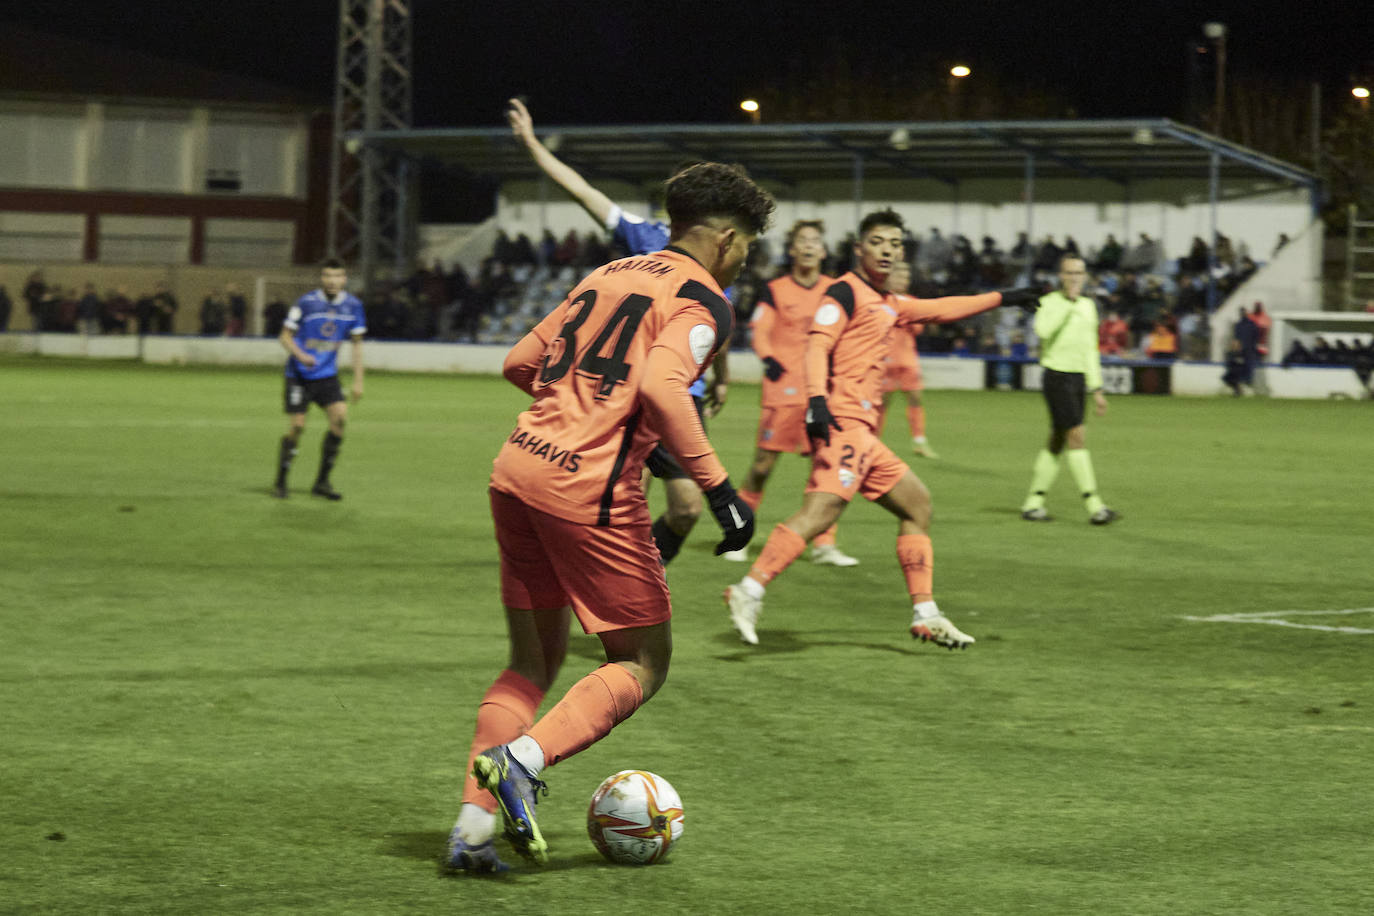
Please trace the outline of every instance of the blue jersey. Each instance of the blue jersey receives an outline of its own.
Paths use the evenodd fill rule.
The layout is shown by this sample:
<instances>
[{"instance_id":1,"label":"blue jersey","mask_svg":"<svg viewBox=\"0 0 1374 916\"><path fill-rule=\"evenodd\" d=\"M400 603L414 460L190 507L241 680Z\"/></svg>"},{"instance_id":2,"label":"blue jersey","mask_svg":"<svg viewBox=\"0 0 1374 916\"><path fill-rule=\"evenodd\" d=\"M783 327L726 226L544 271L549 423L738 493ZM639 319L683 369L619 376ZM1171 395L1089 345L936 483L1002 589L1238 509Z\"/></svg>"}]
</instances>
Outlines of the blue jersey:
<instances>
[{"instance_id":1,"label":"blue jersey","mask_svg":"<svg viewBox=\"0 0 1374 916\"><path fill-rule=\"evenodd\" d=\"M670 232L667 224L657 221L648 221L640 217L629 215L615 206L610 215L610 227L613 238L631 255L643 255L662 250L669 244ZM703 377L696 380L689 388L689 393L695 398L704 398L706 394L706 383ZM733 288L724 290L728 299L732 296Z\"/></svg>"},{"instance_id":2,"label":"blue jersey","mask_svg":"<svg viewBox=\"0 0 1374 916\"><path fill-rule=\"evenodd\" d=\"M355 335L360 336L367 331L363 305L358 298L343 291L332 304L322 290L317 289L300 297L290 310L283 326L291 331L298 346L317 360L313 367L302 366L292 355L288 357L285 369L286 376L306 380L313 380L337 376L337 352L345 340Z\"/></svg>"}]
</instances>

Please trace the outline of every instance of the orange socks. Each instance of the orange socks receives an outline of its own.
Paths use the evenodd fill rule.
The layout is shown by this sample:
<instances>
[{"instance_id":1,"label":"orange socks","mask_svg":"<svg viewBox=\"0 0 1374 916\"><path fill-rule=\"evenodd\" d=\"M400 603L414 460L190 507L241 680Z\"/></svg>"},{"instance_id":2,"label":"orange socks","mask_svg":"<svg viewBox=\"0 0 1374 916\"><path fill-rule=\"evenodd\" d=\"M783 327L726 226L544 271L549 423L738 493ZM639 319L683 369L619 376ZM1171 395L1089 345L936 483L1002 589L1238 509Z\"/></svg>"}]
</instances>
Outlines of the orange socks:
<instances>
[{"instance_id":1,"label":"orange socks","mask_svg":"<svg viewBox=\"0 0 1374 916\"><path fill-rule=\"evenodd\" d=\"M495 811L497 804L493 794L479 788L471 772L473 760L481 752L491 747L507 743L525 733L530 727L545 693L520 674L507 668L488 689L479 706L475 733L468 758L462 798L463 802L477 805L487 811Z\"/></svg>"},{"instance_id":2,"label":"orange socks","mask_svg":"<svg viewBox=\"0 0 1374 916\"><path fill-rule=\"evenodd\" d=\"M831 526L827 529L813 538L811 544L815 547L833 546L836 542L837 524Z\"/></svg>"},{"instance_id":3,"label":"orange socks","mask_svg":"<svg viewBox=\"0 0 1374 916\"><path fill-rule=\"evenodd\" d=\"M907 411L907 418L913 439L921 439L925 434L925 419L923 406L908 406Z\"/></svg>"},{"instance_id":4,"label":"orange socks","mask_svg":"<svg viewBox=\"0 0 1374 916\"><path fill-rule=\"evenodd\" d=\"M630 671L619 665L609 662L582 678L527 732L543 751L546 765L552 765L585 749L610 732L616 725L629 717L643 703L643 692L638 680Z\"/></svg>"},{"instance_id":5,"label":"orange socks","mask_svg":"<svg viewBox=\"0 0 1374 916\"><path fill-rule=\"evenodd\" d=\"M930 538L924 534L898 535L896 543L897 556L905 577L913 604L932 599L933 561L933 550Z\"/></svg>"},{"instance_id":6,"label":"orange socks","mask_svg":"<svg viewBox=\"0 0 1374 916\"><path fill-rule=\"evenodd\" d=\"M742 500L753 510L757 512L763 496L762 492L740 489L738 494Z\"/></svg>"},{"instance_id":7,"label":"orange socks","mask_svg":"<svg viewBox=\"0 0 1374 916\"><path fill-rule=\"evenodd\" d=\"M761 553L750 570L749 576L761 585L766 586L804 552L807 543L799 535L780 523L772 531Z\"/></svg>"}]
</instances>

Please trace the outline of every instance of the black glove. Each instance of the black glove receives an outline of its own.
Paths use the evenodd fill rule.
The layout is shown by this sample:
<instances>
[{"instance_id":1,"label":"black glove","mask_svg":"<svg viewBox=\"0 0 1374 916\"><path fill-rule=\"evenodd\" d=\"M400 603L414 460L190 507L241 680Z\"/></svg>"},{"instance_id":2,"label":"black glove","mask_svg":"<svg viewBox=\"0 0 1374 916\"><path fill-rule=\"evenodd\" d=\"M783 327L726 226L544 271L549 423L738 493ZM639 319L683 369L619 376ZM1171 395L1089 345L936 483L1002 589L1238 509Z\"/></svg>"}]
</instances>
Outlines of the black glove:
<instances>
[{"instance_id":1,"label":"black glove","mask_svg":"<svg viewBox=\"0 0 1374 916\"><path fill-rule=\"evenodd\" d=\"M1039 308L1039 300L1043 291L1038 287L1018 287L1000 291L1003 306L1018 306L1032 312Z\"/></svg>"},{"instance_id":2,"label":"black glove","mask_svg":"<svg viewBox=\"0 0 1374 916\"><path fill-rule=\"evenodd\" d=\"M741 498L728 480L704 493L708 503L724 534L723 540L715 546L715 554L720 555L726 552L744 548L752 538L755 527L754 513L748 504Z\"/></svg>"},{"instance_id":3,"label":"black glove","mask_svg":"<svg viewBox=\"0 0 1374 916\"><path fill-rule=\"evenodd\" d=\"M824 396L813 396L809 400L805 416L805 422L808 438L822 441L827 446L830 442L830 427L842 432L842 428L829 411L827 400Z\"/></svg>"},{"instance_id":4,"label":"black glove","mask_svg":"<svg viewBox=\"0 0 1374 916\"><path fill-rule=\"evenodd\" d=\"M776 382L786 371L785 367L772 356L762 357L765 377L770 381Z\"/></svg>"}]
</instances>

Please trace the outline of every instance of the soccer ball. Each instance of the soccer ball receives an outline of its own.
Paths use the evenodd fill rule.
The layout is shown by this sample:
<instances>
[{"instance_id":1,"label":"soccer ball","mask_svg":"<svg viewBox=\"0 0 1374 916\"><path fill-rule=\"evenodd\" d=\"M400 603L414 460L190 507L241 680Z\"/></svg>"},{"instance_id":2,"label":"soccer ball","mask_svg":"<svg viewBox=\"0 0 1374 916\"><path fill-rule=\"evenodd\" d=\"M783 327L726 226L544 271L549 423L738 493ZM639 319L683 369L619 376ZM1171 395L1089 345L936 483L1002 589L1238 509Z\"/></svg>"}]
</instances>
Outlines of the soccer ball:
<instances>
[{"instance_id":1,"label":"soccer ball","mask_svg":"<svg viewBox=\"0 0 1374 916\"><path fill-rule=\"evenodd\" d=\"M595 791L588 810L588 833L595 846L610 861L623 864L651 864L663 860L685 829L683 805L677 791L661 776L642 770L625 770L608 777Z\"/></svg>"}]
</instances>

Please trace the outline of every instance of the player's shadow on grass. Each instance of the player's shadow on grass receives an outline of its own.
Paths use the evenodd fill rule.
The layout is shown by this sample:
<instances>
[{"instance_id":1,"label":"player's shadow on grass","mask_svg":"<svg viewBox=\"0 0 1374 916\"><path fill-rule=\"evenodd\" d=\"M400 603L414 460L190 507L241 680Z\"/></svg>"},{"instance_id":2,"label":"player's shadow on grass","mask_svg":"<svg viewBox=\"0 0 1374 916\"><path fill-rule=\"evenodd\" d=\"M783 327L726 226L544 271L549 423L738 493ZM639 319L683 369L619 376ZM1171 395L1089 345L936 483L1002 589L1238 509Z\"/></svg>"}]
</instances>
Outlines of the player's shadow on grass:
<instances>
[{"instance_id":1,"label":"player's shadow on grass","mask_svg":"<svg viewBox=\"0 0 1374 916\"><path fill-rule=\"evenodd\" d=\"M746 662L753 657L799 653L814 648L836 648L847 647L912 656L922 654L913 647L887 643L862 642L840 639L826 639L822 633L811 633L809 638L802 638L796 631L784 630L766 630L759 633L760 644L752 646L742 645L735 633L722 633L713 638L715 643L736 650L728 653L714 656L718 661L737 662Z\"/></svg>"},{"instance_id":2,"label":"player's shadow on grass","mask_svg":"<svg viewBox=\"0 0 1374 916\"><path fill-rule=\"evenodd\" d=\"M594 850L576 851L579 837L546 831L552 851L551 859L546 865L540 866L524 861L503 842L498 843L498 855L512 867L510 871L500 876L487 877L514 878L524 875L566 870L595 868L615 869L626 868L607 861ZM444 866L447 853L448 833L430 830L387 834L381 844L381 855L434 863L441 876L451 875ZM589 846L584 834L581 839ZM560 854L559 849L568 851Z\"/></svg>"}]
</instances>

